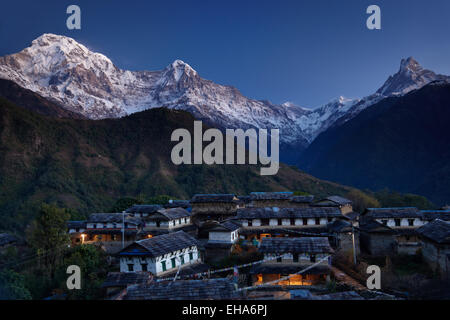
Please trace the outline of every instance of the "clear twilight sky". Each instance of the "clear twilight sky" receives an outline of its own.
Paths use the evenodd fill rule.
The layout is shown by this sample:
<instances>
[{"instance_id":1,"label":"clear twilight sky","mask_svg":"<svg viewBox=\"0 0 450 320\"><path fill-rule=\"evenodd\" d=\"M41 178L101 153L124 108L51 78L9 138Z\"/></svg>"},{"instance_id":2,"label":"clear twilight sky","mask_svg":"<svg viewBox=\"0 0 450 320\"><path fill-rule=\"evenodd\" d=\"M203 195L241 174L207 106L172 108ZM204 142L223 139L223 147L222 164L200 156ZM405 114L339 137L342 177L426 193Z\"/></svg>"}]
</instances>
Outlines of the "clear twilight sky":
<instances>
[{"instance_id":1,"label":"clear twilight sky","mask_svg":"<svg viewBox=\"0 0 450 320\"><path fill-rule=\"evenodd\" d=\"M17 52L30 45L31 41L46 32L70 36L93 50L105 54L120 68L132 70L161 70L177 58L191 65L202 77L220 84L233 85L249 98L270 100L275 103L290 101L299 105L313 108L341 95L352 98L370 94L380 87L390 74L397 72L402 58L412 56L424 67L442 74L450 74L450 0L370 0L298 0L294 1L234 0L219 1L187 0L181 1L161 0L121 1L101 0L71 1L16 0L2 1L0 27L0 56ZM82 13L82 29L70 31L66 26L66 8L73 3L79 5ZM373 3L381 7L382 30L367 30L366 25L366 8Z\"/></svg>"}]
</instances>

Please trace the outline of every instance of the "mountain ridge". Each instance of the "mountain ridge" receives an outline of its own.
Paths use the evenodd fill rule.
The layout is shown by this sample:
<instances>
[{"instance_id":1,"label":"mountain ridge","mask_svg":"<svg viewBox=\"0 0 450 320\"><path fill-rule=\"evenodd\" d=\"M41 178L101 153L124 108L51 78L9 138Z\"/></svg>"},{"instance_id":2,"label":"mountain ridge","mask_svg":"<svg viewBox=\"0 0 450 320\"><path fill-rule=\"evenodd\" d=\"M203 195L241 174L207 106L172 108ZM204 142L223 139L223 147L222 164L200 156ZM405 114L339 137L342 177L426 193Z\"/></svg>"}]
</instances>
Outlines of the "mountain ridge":
<instances>
[{"instance_id":1,"label":"mountain ridge","mask_svg":"<svg viewBox=\"0 0 450 320\"><path fill-rule=\"evenodd\" d=\"M190 112L197 118L219 129L232 128L279 128L282 147L293 153L303 150L321 133L337 123L344 123L369 106L389 96L403 94L436 80L444 80L449 78L424 69L412 58L402 60L399 72L389 78L384 85L373 94L361 99L336 98L326 104L315 109L299 107L291 103L277 105L270 102L251 99L244 96L234 87L217 84L210 80L203 79L191 66L180 60L176 60L164 69L157 71L130 71L119 69L105 55L93 52L83 45L68 37L51 34L44 34L33 41L31 46L18 53L0 58L0 78L8 79L53 101L72 111L92 119L116 118L151 108L162 107Z\"/></svg>"}]
</instances>

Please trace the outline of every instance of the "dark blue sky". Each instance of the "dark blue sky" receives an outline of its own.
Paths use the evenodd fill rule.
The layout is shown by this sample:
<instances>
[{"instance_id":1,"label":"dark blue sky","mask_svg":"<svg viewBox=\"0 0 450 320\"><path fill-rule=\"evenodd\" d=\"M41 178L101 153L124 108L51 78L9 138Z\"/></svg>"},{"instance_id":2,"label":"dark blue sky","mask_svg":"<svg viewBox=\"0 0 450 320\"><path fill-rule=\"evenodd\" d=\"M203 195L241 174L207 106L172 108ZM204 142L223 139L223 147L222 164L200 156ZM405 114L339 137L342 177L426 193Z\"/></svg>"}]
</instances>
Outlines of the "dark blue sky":
<instances>
[{"instance_id":1,"label":"dark blue sky","mask_svg":"<svg viewBox=\"0 0 450 320\"><path fill-rule=\"evenodd\" d=\"M236 86L244 95L252 98L269 100L278 103L290 101L303 106L314 107L338 96L359 97L372 93L393 73L397 71L402 57L413 56L425 67L444 74L450 74L450 0L421 1L417 0L341 0L275 1L253 0L202 1L198 0L172 1L168 0L114 1L91 0L87 1L28 1L14 0L1 3L0 38L0 55L17 52L29 45L33 39L46 32L70 36L92 49L108 56L120 68L135 70L160 70L177 58L183 60L197 70L201 76L217 83ZM66 7L71 4L79 4L82 11L82 31L69 31L66 27ZM380 5L382 12L382 31L371 31L366 28L366 8L372 4Z\"/></svg>"}]
</instances>

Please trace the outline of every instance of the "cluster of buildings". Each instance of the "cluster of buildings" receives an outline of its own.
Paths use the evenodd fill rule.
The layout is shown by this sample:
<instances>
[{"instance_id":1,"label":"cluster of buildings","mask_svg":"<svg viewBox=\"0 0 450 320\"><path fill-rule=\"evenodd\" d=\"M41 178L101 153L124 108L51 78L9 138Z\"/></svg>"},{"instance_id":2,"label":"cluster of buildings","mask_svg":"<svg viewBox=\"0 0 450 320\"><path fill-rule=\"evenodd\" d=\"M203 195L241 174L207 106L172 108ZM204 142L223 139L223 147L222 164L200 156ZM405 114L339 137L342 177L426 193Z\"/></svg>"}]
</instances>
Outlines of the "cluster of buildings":
<instances>
[{"instance_id":1,"label":"cluster of buildings","mask_svg":"<svg viewBox=\"0 0 450 320\"><path fill-rule=\"evenodd\" d=\"M382 256L400 254L416 254L420 249L428 263L445 277L449 277L450 241L450 210L421 211L416 208L384 208L368 209L362 214L353 211L351 201L339 196L333 196L315 201L314 196L308 195L297 196L290 192L255 192L246 197L232 194L197 194L190 200L175 200L163 205L135 205L119 213L92 213L87 221L69 221L68 228L73 246L81 243L101 245L118 263L121 271L110 273L104 284L108 297L118 299L242 299L247 291L238 288L279 287L300 288L304 286L320 286L325 284L331 272L332 257L338 251L347 252L356 258L362 251L373 256ZM256 262L215 273L210 264L228 257L238 248L253 248L261 258Z\"/></svg>"}]
</instances>

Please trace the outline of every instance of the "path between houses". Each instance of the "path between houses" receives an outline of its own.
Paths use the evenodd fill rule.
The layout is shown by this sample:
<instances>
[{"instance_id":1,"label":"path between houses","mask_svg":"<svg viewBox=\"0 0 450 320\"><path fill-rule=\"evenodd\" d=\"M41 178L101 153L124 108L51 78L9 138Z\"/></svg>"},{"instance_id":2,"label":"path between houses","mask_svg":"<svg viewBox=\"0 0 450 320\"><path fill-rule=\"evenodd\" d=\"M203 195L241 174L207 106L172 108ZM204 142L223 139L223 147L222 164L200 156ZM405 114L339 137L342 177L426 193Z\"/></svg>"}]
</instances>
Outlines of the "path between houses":
<instances>
[{"instance_id":1,"label":"path between houses","mask_svg":"<svg viewBox=\"0 0 450 320\"><path fill-rule=\"evenodd\" d=\"M350 286L355 290L358 291L362 291L367 290L367 288L359 283L359 282L342 271L334 266L331 266L331 270L334 275L335 279L339 282L345 283L346 284Z\"/></svg>"}]
</instances>

